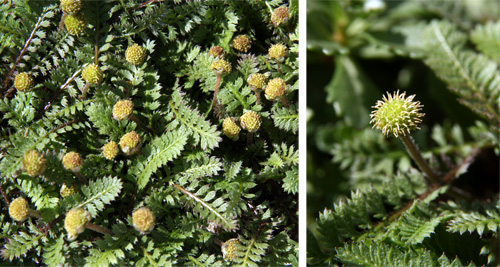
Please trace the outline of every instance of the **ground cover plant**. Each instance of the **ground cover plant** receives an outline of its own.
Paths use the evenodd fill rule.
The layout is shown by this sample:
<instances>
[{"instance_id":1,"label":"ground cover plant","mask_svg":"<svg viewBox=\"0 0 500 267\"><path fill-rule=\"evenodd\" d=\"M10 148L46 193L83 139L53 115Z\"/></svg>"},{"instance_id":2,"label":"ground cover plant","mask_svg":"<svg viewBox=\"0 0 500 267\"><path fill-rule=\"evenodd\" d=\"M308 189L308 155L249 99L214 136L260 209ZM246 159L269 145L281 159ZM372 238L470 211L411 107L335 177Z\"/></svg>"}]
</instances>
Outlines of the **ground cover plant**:
<instances>
[{"instance_id":1,"label":"ground cover plant","mask_svg":"<svg viewBox=\"0 0 500 267\"><path fill-rule=\"evenodd\" d=\"M94 266L152 266L297 265L298 233L298 137L298 5L297 1L23 1L5 1L0 7L0 111L2 116L0 135L0 245L1 265Z\"/></svg>"},{"instance_id":2,"label":"ground cover plant","mask_svg":"<svg viewBox=\"0 0 500 267\"><path fill-rule=\"evenodd\" d=\"M365 1L307 1L308 88L307 157L308 171L308 223L307 260L309 265L330 266L498 266L500 214L499 190L500 78L500 7L498 1L394 1L369 0Z\"/></svg>"}]
</instances>

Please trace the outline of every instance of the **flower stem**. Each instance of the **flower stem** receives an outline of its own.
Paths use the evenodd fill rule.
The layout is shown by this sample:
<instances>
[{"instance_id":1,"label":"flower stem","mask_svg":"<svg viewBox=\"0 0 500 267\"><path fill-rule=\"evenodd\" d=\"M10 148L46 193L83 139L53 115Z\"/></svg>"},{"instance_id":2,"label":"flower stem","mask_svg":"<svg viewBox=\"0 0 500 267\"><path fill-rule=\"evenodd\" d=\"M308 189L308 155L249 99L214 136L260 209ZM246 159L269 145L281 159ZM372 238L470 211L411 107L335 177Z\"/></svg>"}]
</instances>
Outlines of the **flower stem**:
<instances>
[{"instance_id":1,"label":"flower stem","mask_svg":"<svg viewBox=\"0 0 500 267\"><path fill-rule=\"evenodd\" d=\"M418 166L426 175L431 181L433 183L437 184L441 184L440 180L436 173L435 173L424 159L421 154L417 147L413 141L413 139L408 135L401 135L399 136L406 148L410 155L417 164Z\"/></svg>"},{"instance_id":2,"label":"flower stem","mask_svg":"<svg viewBox=\"0 0 500 267\"><path fill-rule=\"evenodd\" d=\"M98 232L105 235L105 234L112 235L112 231L108 229L94 224L89 222L86 223L85 228L92 230L96 232Z\"/></svg>"},{"instance_id":3,"label":"flower stem","mask_svg":"<svg viewBox=\"0 0 500 267\"><path fill-rule=\"evenodd\" d=\"M222 77L221 75L217 75L216 83L214 93L213 99L209 109L206 113L206 117L208 117L208 116L214 107L215 106L218 104L217 101L217 95L219 91L221 83Z\"/></svg>"}]
</instances>

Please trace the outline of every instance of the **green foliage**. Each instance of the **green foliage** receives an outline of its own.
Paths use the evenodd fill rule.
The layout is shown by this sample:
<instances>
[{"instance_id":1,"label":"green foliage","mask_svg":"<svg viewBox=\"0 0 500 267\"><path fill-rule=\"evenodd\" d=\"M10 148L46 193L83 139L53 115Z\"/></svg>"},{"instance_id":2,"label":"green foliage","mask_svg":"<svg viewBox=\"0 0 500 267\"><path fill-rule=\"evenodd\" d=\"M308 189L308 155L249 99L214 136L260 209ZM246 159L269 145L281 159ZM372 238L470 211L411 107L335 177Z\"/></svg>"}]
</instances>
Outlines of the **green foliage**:
<instances>
[{"instance_id":1,"label":"green foliage","mask_svg":"<svg viewBox=\"0 0 500 267\"><path fill-rule=\"evenodd\" d=\"M1 249L2 265L93 266L225 266L298 265L298 66L298 2L291 1L82 1L82 14L89 24L78 37L67 32L59 2L15 0L0 5L0 188L3 203L0 207ZM289 86L285 101L272 102L259 95L247 83L248 76L258 73L285 80ZM260 129L252 134L242 130L236 142L222 134L222 122L227 117L238 118L249 110L257 111L263 119ZM136 131L141 138L139 150L134 155L119 154L110 161L103 156L102 147L111 141L119 143L123 135ZM65 228L65 214L74 207L82 208L91 214L90 224L75 240L69 242ZM144 206L149 207L155 215L155 227L149 234L141 234L133 228L131 216L134 210ZM48 167L42 175L31 177L23 169L23 155L33 148L44 155ZM15 222L9 217L8 202L20 196L27 198L33 215L26 222ZM224 47L233 72L219 79L210 66L216 59L208 53L213 46ZM29 92L18 92L13 85L14 77L23 71L33 75L36 86ZM135 43L147 51L146 62L136 66L126 61L125 50ZM132 116L120 121L113 119L113 107L119 100L131 100L134 105ZM101 84L86 84L81 71L92 62L104 72ZM288 24L276 28L271 22L272 11L281 6L289 7L292 14ZM70 171L63 167L61 159L69 151L78 152L84 159L80 170ZM221 243L232 238L238 239L240 252L231 260L223 258ZM281 63L269 59L268 48L278 42L288 47L288 55ZM246 33L253 42L248 54L233 50L233 38ZM76 189L72 195L62 197L60 191L63 185Z\"/></svg>"},{"instance_id":2,"label":"green foliage","mask_svg":"<svg viewBox=\"0 0 500 267\"><path fill-rule=\"evenodd\" d=\"M499 200L498 195L500 81L498 47L498 2L486 1L463 2L457 1L308 1L308 128L308 229L307 248L308 264L322 266L463 266L498 265ZM379 129L371 129L369 114L383 94L395 92L400 89L421 103L425 114L421 128L410 133L423 159L436 174L438 182L427 180L427 176L405 150L402 142L393 137L385 138ZM379 6L369 5L378 2Z\"/></svg>"}]
</instances>

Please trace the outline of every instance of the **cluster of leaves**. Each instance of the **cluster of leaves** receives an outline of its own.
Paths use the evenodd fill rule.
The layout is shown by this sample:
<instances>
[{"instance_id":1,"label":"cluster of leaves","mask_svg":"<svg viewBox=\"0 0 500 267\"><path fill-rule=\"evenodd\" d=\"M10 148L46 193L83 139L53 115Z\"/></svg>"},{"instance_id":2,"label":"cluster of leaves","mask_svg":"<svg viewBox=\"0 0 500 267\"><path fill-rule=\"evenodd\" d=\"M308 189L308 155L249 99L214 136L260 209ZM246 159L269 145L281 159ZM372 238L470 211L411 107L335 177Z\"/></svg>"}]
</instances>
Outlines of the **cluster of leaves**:
<instances>
[{"instance_id":1,"label":"cluster of leaves","mask_svg":"<svg viewBox=\"0 0 500 267\"><path fill-rule=\"evenodd\" d=\"M22 264L106 266L229 265L237 263L244 266L297 264L298 236L297 204L298 178L298 29L298 2L291 1L81 1L88 26L80 36L71 35L65 28L59 2L17 0L0 6L0 59L2 63L0 74L0 111L2 115L0 138L0 173L2 200L0 219L3 265ZM281 77L289 86L286 96L288 105L263 99L259 102L247 82L248 76L261 72L272 78ZM93 224L110 229L112 234L102 234L86 230L73 241L68 241L63 225L66 212L75 207L83 208L91 214ZM249 138L243 129L235 142L222 134L222 121L227 117L239 117L251 109L262 116L262 127ZM118 142L122 136L131 131L139 132L143 144L140 153L129 156L122 154L110 161L103 156L102 147L110 141ZM217 98L217 110L210 109L217 78L210 66L217 59L208 52L214 46L224 47L233 72L223 78ZM131 212L142 206L148 206L155 214L157 224L151 233L143 236L131 226ZM25 197L41 216L19 223L9 217L8 203L18 196ZM44 174L32 178L22 169L22 157L31 148L42 152L48 163ZM135 120L113 120L113 104L124 99L133 100ZM81 77L82 69L89 63L96 63L104 72L104 82L89 87ZM135 43L145 47L148 55L145 64L133 65L125 60L125 49ZM76 151L84 157L84 161L78 175L63 168L61 158L67 151ZM30 72L37 85L29 92L15 91L13 79L19 72ZM273 11L283 6L290 9L290 20L284 25L274 26L270 19ZM252 39L252 48L246 54L233 49L233 38L244 33ZM289 51L283 62L268 59L269 46L283 43ZM238 239L236 254L226 258L221 250L224 240ZM76 194L63 198L59 192L63 184L77 186Z\"/></svg>"},{"instance_id":2,"label":"cluster of leaves","mask_svg":"<svg viewBox=\"0 0 500 267\"><path fill-rule=\"evenodd\" d=\"M500 23L498 17L500 5L493 1L396 1L368 0L364 1L312 1L308 2L308 98L308 264L343 266L452 266L499 265L499 252L500 202L498 196L499 187L500 81L499 41ZM441 179L443 184L429 185L397 138L385 138L380 130L370 129L370 110L386 91L405 91L423 104L424 119L422 129L411 133L425 158Z\"/></svg>"}]
</instances>

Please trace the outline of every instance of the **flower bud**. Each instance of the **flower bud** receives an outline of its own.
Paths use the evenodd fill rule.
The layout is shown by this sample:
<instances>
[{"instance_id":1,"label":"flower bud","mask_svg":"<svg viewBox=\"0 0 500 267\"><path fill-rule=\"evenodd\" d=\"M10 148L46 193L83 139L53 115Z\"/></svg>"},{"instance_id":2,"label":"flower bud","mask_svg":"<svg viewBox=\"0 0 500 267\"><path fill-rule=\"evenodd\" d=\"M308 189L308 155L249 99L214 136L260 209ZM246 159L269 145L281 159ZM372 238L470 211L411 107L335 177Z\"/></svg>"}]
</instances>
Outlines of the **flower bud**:
<instances>
[{"instance_id":1,"label":"flower bud","mask_svg":"<svg viewBox=\"0 0 500 267\"><path fill-rule=\"evenodd\" d=\"M33 78L29 73L23 72L16 75L14 82L14 87L18 90L24 92L26 92L33 88L35 85L34 79Z\"/></svg>"},{"instance_id":2,"label":"flower bud","mask_svg":"<svg viewBox=\"0 0 500 267\"><path fill-rule=\"evenodd\" d=\"M230 73L232 69L231 64L225 60L221 60L216 60L211 64L210 69L212 69L216 75L226 75Z\"/></svg>"},{"instance_id":3,"label":"flower bud","mask_svg":"<svg viewBox=\"0 0 500 267\"><path fill-rule=\"evenodd\" d=\"M239 242L237 238L233 238L228 240L222 244L221 248L223 255L224 260L228 261L232 261L235 257L238 250L237 245Z\"/></svg>"},{"instance_id":4,"label":"flower bud","mask_svg":"<svg viewBox=\"0 0 500 267\"><path fill-rule=\"evenodd\" d=\"M250 38L246 35L238 35L233 41L233 47L238 51L246 53L251 47L251 42Z\"/></svg>"},{"instance_id":5,"label":"flower bud","mask_svg":"<svg viewBox=\"0 0 500 267\"><path fill-rule=\"evenodd\" d=\"M270 80L265 89L265 95L266 99L274 101L277 100L285 94L287 88L287 84L286 83L283 79L279 78L275 78L271 80Z\"/></svg>"},{"instance_id":6,"label":"flower bud","mask_svg":"<svg viewBox=\"0 0 500 267\"><path fill-rule=\"evenodd\" d=\"M137 132L133 131L124 135L120 140L119 144L121 148L122 152L123 152L127 155L131 155L139 151L140 148L142 144L141 142L142 140L140 136Z\"/></svg>"},{"instance_id":7,"label":"flower bud","mask_svg":"<svg viewBox=\"0 0 500 267\"><path fill-rule=\"evenodd\" d=\"M126 60L133 65L139 65L143 64L146 59L147 55L147 51L145 47L140 46L137 44L133 44L133 45L128 47L126 51L125 56Z\"/></svg>"},{"instance_id":8,"label":"flower bud","mask_svg":"<svg viewBox=\"0 0 500 267\"><path fill-rule=\"evenodd\" d=\"M69 33L73 35L77 35L77 36L83 33L87 27L87 22L82 12L77 14L73 14L65 16L64 22L65 26Z\"/></svg>"},{"instance_id":9,"label":"flower bud","mask_svg":"<svg viewBox=\"0 0 500 267\"><path fill-rule=\"evenodd\" d=\"M30 176L35 177L35 176L43 174L47 166L47 164L46 160L43 155L39 152L35 150L28 150L24 155L22 160L23 168Z\"/></svg>"},{"instance_id":10,"label":"flower bud","mask_svg":"<svg viewBox=\"0 0 500 267\"><path fill-rule=\"evenodd\" d=\"M80 168L83 164L83 159L79 153L73 152L68 152L70 153L66 153L62 159L62 162L65 169L75 172L79 172Z\"/></svg>"},{"instance_id":11,"label":"flower bud","mask_svg":"<svg viewBox=\"0 0 500 267\"><path fill-rule=\"evenodd\" d=\"M135 229L143 234L147 234L149 233L154 229L155 225L155 216L153 212L148 208L147 207L143 207L134 211L132 217L132 223Z\"/></svg>"},{"instance_id":12,"label":"flower bud","mask_svg":"<svg viewBox=\"0 0 500 267\"><path fill-rule=\"evenodd\" d=\"M84 80L88 83L93 84L98 84L102 82L103 78L103 73L102 71L97 64L93 63L87 66L82 72L82 76Z\"/></svg>"},{"instance_id":13,"label":"flower bud","mask_svg":"<svg viewBox=\"0 0 500 267\"><path fill-rule=\"evenodd\" d=\"M82 6L81 0L60 0L60 6L63 11L70 14L79 12L81 10Z\"/></svg>"},{"instance_id":14,"label":"flower bud","mask_svg":"<svg viewBox=\"0 0 500 267\"><path fill-rule=\"evenodd\" d=\"M260 128L261 124L261 118L259 114L257 112L253 111L248 111L240 117L240 123L242 128L252 133L257 131Z\"/></svg>"},{"instance_id":15,"label":"flower bud","mask_svg":"<svg viewBox=\"0 0 500 267\"><path fill-rule=\"evenodd\" d=\"M241 131L241 128L235 123L233 119L228 117L223 122L223 133L231 139L235 141L238 140L239 136L239 132Z\"/></svg>"},{"instance_id":16,"label":"flower bud","mask_svg":"<svg viewBox=\"0 0 500 267\"><path fill-rule=\"evenodd\" d=\"M111 141L102 147L104 157L109 160L113 159L118 155L119 151L119 147L117 143L113 141Z\"/></svg>"},{"instance_id":17,"label":"flower bud","mask_svg":"<svg viewBox=\"0 0 500 267\"><path fill-rule=\"evenodd\" d=\"M68 240L71 241L77 238L77 236L85 230L86 226L85 225L90 221L91 217L89 212L81 208L74 208L67 212L64 223L64 227L68 234Z\"/></svg>"},{"instance_id":18,"label":"flower bud","mask_svg":"<svg viewBox=\"0 0 500 267\"><path fill-rule=\"evenodd\" d=\"M9 214L10 216L13 220L22 222L29 218L30 209L28 203L28 202L25 198L19 197L12 201L9 206Z\"/></svg>"},{"instance_id":19,"label":"flower bud","mask_svg":"<svg viewBox=\"0 0 500 267\"><path fill-rule=\"evenodd\" d=\"M113 118L117 120L121 120L126 119L132 114L134 106L133 102L130 100L120 100L114 105L112 113L113 114Z\"/></svg>"},{"instance_id":20,"label":"flower bud","mask_svg":"<svg viewBox=\"0 0 500 267\"><path fill-rule=\"evenodd\" d=\"M256 73L249 76L249 78L247 80L248 84L256 89L262 89L266 85L267 79L266 75L260 73Z\"/></svg>"},{"instance_id":21,"label":"flower bud","mask_svg":"<svg viewBox=\"0 0 500 267\"><path fill-rule=\"evenodd\" d=\"M281 44L275 44L271 46L268 52L270 60L271 59L283 60L287 53L287 49L285 45Z\"/></svg>"},{"instance_id":22,"label":"flower bud","mask_svg":"<svg viewBox=\"0 0 500 267\"><path fill-rule=\"evenodd\" d=\"M277 27L284 24L288 22L290 15L289 8L285 6L282 6L275 9L271 17L271 21L275 27Z\"/></svg>"},{"instance_id":23,"label":"flower bud","mask_svg":"<svg viewBox=\"0 0 500 267\"><path fill-rule=\"evenodd\" d=\"M217 58L223 59L226 55L226 51L222 47L218 46L214 46L209 50L209 54Z\"/></svg>"}]
</instances>

